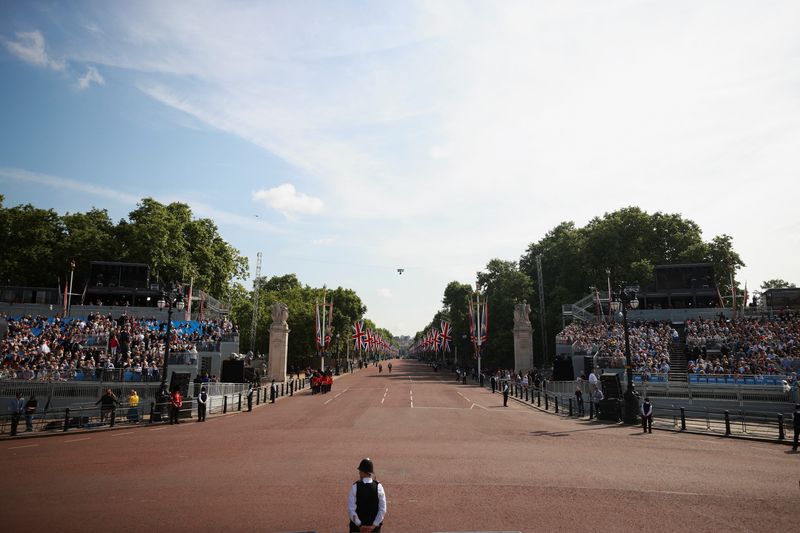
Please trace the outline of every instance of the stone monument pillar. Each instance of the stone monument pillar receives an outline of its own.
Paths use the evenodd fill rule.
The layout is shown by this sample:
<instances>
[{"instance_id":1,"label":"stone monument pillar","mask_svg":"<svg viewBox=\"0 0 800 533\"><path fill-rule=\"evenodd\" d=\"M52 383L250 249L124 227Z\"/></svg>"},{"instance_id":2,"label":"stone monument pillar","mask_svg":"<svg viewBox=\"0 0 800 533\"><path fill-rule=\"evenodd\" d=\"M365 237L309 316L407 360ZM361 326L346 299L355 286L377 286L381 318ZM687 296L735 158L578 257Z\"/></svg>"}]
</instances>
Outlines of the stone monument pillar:
<instances>
[{"instance_id":1,"label":"stone monument pillar","mask_svg":"<svg viewBox=\"0 0 800 533\"><path fill-rule=\"evenodd\" d=\"M529 316L531 309L526 300L515 305L513 334L514 340L514 370L525 372L533 368L533 329L530 322Z\"/></svg>"},{"instance_id":2,"label":"stone monument pillar","mask_svg":"<svg viewBox=\"0 0 800 533\"><path fill-rule=\"evenodd\" d=\"M286 377L288 350L288 340L289 328L287 323L288 315L288 306L283 303L276 303L271 306L272 318L272 324L269 331L269 350L268 377L279 383L286 381Z\"/></svg>"}]
</instances>

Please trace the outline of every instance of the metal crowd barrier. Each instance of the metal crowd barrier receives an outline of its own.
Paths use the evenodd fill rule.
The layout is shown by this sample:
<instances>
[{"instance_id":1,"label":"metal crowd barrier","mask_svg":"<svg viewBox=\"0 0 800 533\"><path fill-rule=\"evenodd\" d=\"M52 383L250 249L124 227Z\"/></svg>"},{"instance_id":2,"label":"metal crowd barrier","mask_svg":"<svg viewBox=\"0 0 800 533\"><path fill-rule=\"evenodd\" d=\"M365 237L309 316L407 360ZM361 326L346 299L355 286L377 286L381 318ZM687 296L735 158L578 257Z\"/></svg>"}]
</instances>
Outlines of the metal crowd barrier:
<instances>
[{"instance_id":1,"label":"metal crowd barrier","mask_svg":"<svg viewBox=\"0 0 800 533\"><path fill-rule=\"evenodd\" d=\"M789 443L793 437L793 412L768 412L742 409L725 409L686 407L677 407L673 404L667 405L654 402L653 427L677 431L709 433L727 437L747 437L780 442ZM572 395L551 391L544 388L522 387L517 383L509 382L510 389L509 396L516 398L543 410L564 417L579 417L579 406L574 394L575 384ZM583 418L592 419L596 416L594 403L584 392L583 397ZM484 376L484 387L491 389L490 377ZM497 393L502 389L496 384Z\"/></svg>"}]
</instances>

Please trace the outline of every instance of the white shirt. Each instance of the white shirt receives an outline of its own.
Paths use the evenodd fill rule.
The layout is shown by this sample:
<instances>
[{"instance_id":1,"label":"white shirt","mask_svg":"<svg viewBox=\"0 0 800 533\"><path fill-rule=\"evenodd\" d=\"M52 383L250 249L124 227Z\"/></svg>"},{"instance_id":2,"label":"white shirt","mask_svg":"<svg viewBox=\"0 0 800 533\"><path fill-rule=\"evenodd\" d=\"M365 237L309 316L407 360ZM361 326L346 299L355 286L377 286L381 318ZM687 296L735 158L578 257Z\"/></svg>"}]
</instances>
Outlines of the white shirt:
<instances>
[{"instance_id":1,"label":"white shirt","mask_svg":"<svg viewBox=\"0 0 800 533\"><path fill-rule=\"evenodd\" d=\"M590 373L588 380L591 385L596 385L598 381L597 377L594 372Z\"/></svg>"},{"instance_id":2,"label":"white shirt","mask_svg":"<svg viewBox=\"0 0 800 533\"><path fill-rule=\"evenodd\" d=\"M357 527L362 525L360 520L356 513L356 501L357 485L353 483L348 498L348 517ZM386 499L382 483L378 485L378 512L372 525L377 526L382 523L386 512ZM366 477L359 481L365 483L372 483L375 481L370 477Z\"/></svg>"}]
</instances>

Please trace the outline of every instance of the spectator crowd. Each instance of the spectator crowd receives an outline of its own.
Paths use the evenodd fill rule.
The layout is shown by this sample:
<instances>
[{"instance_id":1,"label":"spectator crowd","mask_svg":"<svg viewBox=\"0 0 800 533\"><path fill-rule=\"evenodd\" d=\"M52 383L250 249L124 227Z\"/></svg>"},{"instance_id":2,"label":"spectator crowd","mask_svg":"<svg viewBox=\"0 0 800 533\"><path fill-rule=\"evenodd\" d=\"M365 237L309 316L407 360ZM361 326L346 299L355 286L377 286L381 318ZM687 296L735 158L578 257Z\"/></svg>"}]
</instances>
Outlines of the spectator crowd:
<instances>
[{"instance_id":1,"label":"spectator crowd","mask_svg":"<svg viewBox=\"0 0 800 533\"><path fill-rule=\"evenodd\" d=\"M129 371L133 373L133 381L158 380L163 363L167 324L154 318L142 318L123 315L115 319L110 315L90 314L85 318L68 318L35 316L7 317L8 330L0 342L0 379L48 380L57 381L75 379L102 379L104 372ZM238 335L237 327L227 318L216 320L194 321L173 321L170 342L170 354L184 354L189 363L196 362L197 352L219 349L219 343L227 336Z\"/></svg>"},{"instance_id":2,"label":"spectator crowd","mask_svg":"<svg viewBox=\"0 0 800 533\"><path fill-rule=\"evenodd\" d=\"M573 344L576 354L584 353L588 355L596 354L595 366L599 368L625 368L625 342L623 325L616 323L587 323L573 322L565 327L559 336L559 342ZM670 370L670 349L671 343L678 340L680 334L667 322L639 322L631 321L629 325L629 338L633 368L634 372L645 374L659 373L668 374Z\"/></svg>"},{"instance_id":3,"label":"spectator crowd","mask_svg":"<svg viewBox=\"0 0 800 533\"><path fill-rule=\"evenodd\" d=\"M719 319L696 319L686 321L686 342L690 355L688 369L689 373L706 374L760 375L789 375L800 367L800 317L788 315L771 318Z\"/></svg>"}]
</instances>

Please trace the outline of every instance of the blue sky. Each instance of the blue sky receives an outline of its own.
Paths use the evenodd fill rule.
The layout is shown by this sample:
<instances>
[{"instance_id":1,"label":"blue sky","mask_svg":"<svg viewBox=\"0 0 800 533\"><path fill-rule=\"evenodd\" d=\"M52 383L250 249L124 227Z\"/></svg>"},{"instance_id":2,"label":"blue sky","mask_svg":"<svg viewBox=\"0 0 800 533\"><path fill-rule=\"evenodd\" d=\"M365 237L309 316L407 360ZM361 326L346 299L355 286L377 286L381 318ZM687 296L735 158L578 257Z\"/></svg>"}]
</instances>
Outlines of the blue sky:
<instances>
[{"instance_id":1,"label":"blue sky","mask_svg":"<svg viewBox=\"0 0 800 533\"><path fill-rule=\"evenodd\" d=\"M800 4L793 2L657 2L621 1L589 2L4 2L0 5L0 187L9 204L28 202L64 212L105 206L115 218L124 217L142 196L189 202L197 215L215 219L224 237L252 260L262 250L266 275L294 272L307 284L354 287L366 302L369 318L397 333L414 333L438 310L443 289L450 279L469 283L490 258L518 259L528 245L564 219L583 224L594 216L628 205L679 213L700 223L706 239L728 232L747 265L738 277L752 287L773 276L800 283L800 185Z\"/></svg>"}]
</instances>

